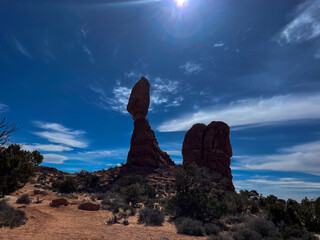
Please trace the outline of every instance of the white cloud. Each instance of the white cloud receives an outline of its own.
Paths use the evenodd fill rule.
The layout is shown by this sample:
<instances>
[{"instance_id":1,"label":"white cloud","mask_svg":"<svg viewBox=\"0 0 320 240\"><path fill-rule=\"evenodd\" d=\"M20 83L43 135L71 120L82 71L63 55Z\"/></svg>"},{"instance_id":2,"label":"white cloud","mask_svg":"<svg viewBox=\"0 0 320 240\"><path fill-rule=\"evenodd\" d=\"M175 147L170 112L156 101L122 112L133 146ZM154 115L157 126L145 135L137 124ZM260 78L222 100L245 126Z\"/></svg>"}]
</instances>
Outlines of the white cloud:
<instances>
[{"instance_id":1,"label":"white cloud","mask_svg":"<svg viewBox=\"0 0 320 240\"><path fill-rule=\"evenodd\" d=\"M261 176L253 176L248 178L247 175L245 180L234 180L234 184L237 190L244 189L252 190L256 190L261 193L262 193L266 196L272 194L278 197L286 199L290 198L299 201L306 196L310 198L314 198L318 196L320 191L320 182L310 181L306 181L302 179L298 178L285 178L270 176Z\"/></svg>"},{"instance_id":2,"label":"white cloud","mask_svg":"<svg viewBox=\"0 0 320 240\"><path fill-rule=\"evenodd\" d=\"M225 44L223 42L219 42L219 43L214 44L214 47L219 48L224 46Z\"/></svg>"},{"instance_id":3,"label":"white cloud","mask_svg":"<svg viewBox=\"0 0 320 240\"><path fill-rule=\"evenodd\" d=\"M250 156L236 156L233 158L237 161L233 165L232 169L239 170L271 170L276 171L297 172L301 172L316 175L320 175L320 163L319 159L320 153L320 141L316 141L308 143L301 144L287 148L281 149L275 154L262 155Z\"/></svg>"},{"instance_id":4,"label":"white cloud","mask_svg":"<svg viewBox=\"0 0 320 240\"><path fill-rule=\"evenodd\" d=\"M16 50L18 51L25 56L31 59L33 59L32 55L29 52L16 38L12 37L12 39L15 45Z\"/></svg>"},{"instance_id":5,"label":"white cloud","mask_svg":"<svg viewBox=\"0 0 320 240\"><path fill-rule=\"evenodd\" d=\"M6 112L10 109L9 108L7 105L0 103L0 113Z\"/></svg>"},{"instance_id":6,"label":"white cloud","mask_svg":"<svg viewBox=\"0 0 320 240\"><path fill-rule=\"evenodd\" d=\"M279 43L283 44L288 43L299 43L307 41L312 40L320 36L320 0L307 0L302 4L298 6L294 19L283 28L278 38Z\"/></svg>"},{"instance_id":7,"label":"white cloud","mask_svg":"<svg viewBox=\"0 0 320 240\"><path fill-rule=\"evenodd\" d=\"M202 66L201 65L201 64L193 62L186 62L186 63L182 65L179 67L182 72L187 75L197 74L203 70Z\"/></svg>"},{"instance_id":8,"label":"white cloud","mask_svg":"<svg viewBox=\"0 0 320 240\"><path fill-rule=\"evenodd\" d=\"M34 144L32 145L22 144L22 149L28 151L33 151L35 150L49 152L57 152L72 151L73 149L69 147L60 145L48 144Z\"/></svg>"},{"instance_id":9,"label":"white cloud","mask_svg":"<svg viewBox=\"0 0 320 240\"><path fill-rule=\"evenodd\" d=\"M87 54L89 59L92 64L94 63L93 53L92 52L87 46L83 46L83 51Z\"/></svg>"},{"instance_id":10,"label":"white cloud","mask_svg":"<svg viewBox=\"0 0 320 240\"><path fill-rule=\"evenodd\" d=\"M56 164L60 164L64 163L64 161L68 160L68 158L64 156L55 154L45 154L43 155L44 157L44 161L42 162L47 163Z\"/></svg>"},{"instance_id":11,"label":"white cloud","mask_svg":"<svg viewBox=\"0 0 320 240\"><path fill-rule=\"evenodd\" d=\"M34 132L34 134L38 136L46 139L51 142L56 143L62 144L70 147L83 148L87 147L88 146L87 142L81 139L81 136L86 133L85 132L81 130L72 130L63 126L63 125L56 123L50 123L35 121L35 125L39 128L43 129L48 131Z\"/></svg>"},{"instance_id":12,"label":"white cloud","mask_svg":"<svg viewBox=\"0 0 320 240\"><path fill-rule=\"evenodd\" d=\"M179 91L179 82L167 79L163 79L158 77L152 79L151 83L150 96L150 106L149 111L153 111L156 106L163 105L167 107L176 107L180 106L183 100L183 96L176 96ZM118 81L112 91L112 97L109 97L106 93L103 87L98 83L96 83L90 86L90 89L96 93L99 100L96 104L103 109L108 110L113 110L124 114L128 114L127 110L127 106L131 92L131 88L122 85L120 81ZM131 78L131 74L135 73L128 73L128 78Z\"/></svg>"},{"instance_id":13,"label":"white cloud","mask_svg":"<svg viewBox=\"0 0 320 240\"><path fill-rule=\"evenodd\" d=\"M240 126L244 128L256 125L265 125L297 120L320 119L320 110L319 106L320 98L320 93L309 95L293 95L275 96L271 98L265 98L240 100L224 106L220 105L219 108L208 110L202 110L162 123L158 128L159 131L164 132L184 131L189 129L194 123L203 123L207 124L213 121L225 121L230 127Z\"/></svg>"}]
</instances>

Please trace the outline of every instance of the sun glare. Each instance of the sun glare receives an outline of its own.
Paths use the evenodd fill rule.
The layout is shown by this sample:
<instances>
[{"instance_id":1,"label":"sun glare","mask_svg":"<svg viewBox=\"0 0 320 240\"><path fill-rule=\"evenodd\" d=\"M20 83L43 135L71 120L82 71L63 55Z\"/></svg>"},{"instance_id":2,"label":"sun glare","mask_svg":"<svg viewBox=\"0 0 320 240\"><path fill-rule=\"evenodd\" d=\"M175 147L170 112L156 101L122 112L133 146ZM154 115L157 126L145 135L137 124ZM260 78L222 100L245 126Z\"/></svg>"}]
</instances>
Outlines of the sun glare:
<instances>
[{"instance_id":1,"label":"sun glare","mask_svg":"<svg viewBox=\"0 0 320 240\"><path fill-rule=\"evenodd\" d=\"M187 1L188 0L175 0L176 3L178 7L182 7L185 6L185 5Z\"/></svg>"}]
</instances>

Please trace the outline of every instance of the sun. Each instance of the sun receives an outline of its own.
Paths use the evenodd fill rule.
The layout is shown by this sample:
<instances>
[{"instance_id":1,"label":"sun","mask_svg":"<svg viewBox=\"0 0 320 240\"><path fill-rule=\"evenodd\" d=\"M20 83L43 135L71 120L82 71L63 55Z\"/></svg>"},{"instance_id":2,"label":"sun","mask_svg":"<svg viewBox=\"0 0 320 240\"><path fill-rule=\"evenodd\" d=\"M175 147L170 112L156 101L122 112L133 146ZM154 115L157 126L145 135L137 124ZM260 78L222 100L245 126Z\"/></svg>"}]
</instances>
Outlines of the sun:
<instances>
[{"instance_id":1,"label":"sun","mask_svg":"<svg viewBox=\"0 0 320 240\"><path fill-rule=\"evenodd\" d=\"M186 5L184 4L186 4L188 0L175 0L176 3L178 7L182 7Z\"/></svg>"}]
</instances>

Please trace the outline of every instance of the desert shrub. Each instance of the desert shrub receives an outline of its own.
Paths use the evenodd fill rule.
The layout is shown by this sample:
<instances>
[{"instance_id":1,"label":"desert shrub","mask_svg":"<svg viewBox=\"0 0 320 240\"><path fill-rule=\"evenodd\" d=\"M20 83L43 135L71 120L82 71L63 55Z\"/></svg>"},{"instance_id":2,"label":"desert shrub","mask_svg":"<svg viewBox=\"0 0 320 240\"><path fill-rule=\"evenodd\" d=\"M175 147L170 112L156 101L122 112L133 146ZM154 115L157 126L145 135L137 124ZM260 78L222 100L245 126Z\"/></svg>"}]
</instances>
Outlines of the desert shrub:
<instances>
[{"instance_id":1,"label":"desert shrub","mask_svg":"<svg viewBox=\"0 0 320 240\"><path fill-rule=\"evenodd\" d=\"M156 196L156 191L154 187L147 185L146 187L145 185L145 190L144 194L147 198L152 199L154 199Z\"/></svg>"},{"instance_id":2,"label":"desert shrub","mask_svg":"<svg viewBox=\"0 0 320 240\"><path fill-rule=\"evenodd\" d=\"M21 204L30 204L31 202L31 200L28 194L25 194L21 196L17 199L16 203Z\"/></svg>"},{"instance_id":3,"label":"desert shrub","mask_svg":"<svg viewBox=\"0 0 320 240\"><path fill-rule=\"evenodd\" d=\"M270 221L262 218L258 218L253 220L248 224L250 229L258 233L263 237L265 238L270 237L278 237L279 235L278 231L275 225Z\"/></svg>"},{"instance_id":4,"label":"desert shrub","mask_svg":"<svg viewBox=\"0 0 320 240\"><path fill-rule=\"evenodd\" d=\"M180 222L182 223L178 223L177 227L178 233L187 235L196 236L204 236L205 234L205 230L201 221L196 220L189 218L185 218Z\"/></svg>"},{"instance_id":5,"label":"desert shrub","mask_svg":"<svg viewBox=\"0 0 320 240\"><path fill-rule=\"evenodd\" d=\"M126 187L121 188L120 191L126 202L129 203L131 202L134 205L142 200L143 196L142 197L143 192L143 188L137 183L130 185Z\"/></svg>"},{"instance_id":6,"label":"desert shrub","mask_svg":"<svg viewBox=\"0 0 320 240\"><path fill-rule=\"evenodd\" d=\"M164 216L163 212L158 209L143 208L139 213L139 217L138 222L141 224L143 224L155 226L160 226L163 224L164 220Z\"/></svg>"},{"instance_id":7,"label":"desert shrub","mask_svg":"<svg viewBox=\"0 0 320 240\"><path fill-rule=\"evenodd\" d=\"M286 226L281 233L281 237L284 239L296 238L301 239L302 236L304 232L302 230L298 225L293 225L295 226Z\"/></svg>"},{"instance_id":8,"label":"desert shrub","mask_svg":"<svg viewBox=\"0 0 320 240\"><path fill-rule=\"evenodd\" d=\"M232 240L234 239L230 236L223 234L220 233L216 236L212 235L207 238L207 240Z\"/></svg>"},{"instance_id":9,"label":"desert shrub","mask_svg":"<svg viewBox=\"0 0 320 240\"><path fill-rule=\"evenodd\" d=\"M12 228L17 227L21 225L25 224L27 219L24 212L20 210L17 210L13 207L8 204L7 201L3 200L0 200L0 229L2 226L6 226Z\"/></svg>"},{"instance_id":10,"label":"desert shrub","mask_svg":"<svg viewBox=\"0 0 320 240\"><path fill-rule=\"evenodd\" d=\"M277 203L272 203L269 207L268 211L269 217L275 224L279 224L282 220L284 223L286 219L285 206L281 204Z\"/></svg>"},{"instance_id":11,"label":"desert shrub","mask_svg":"<svg viewBox=\"0 0 320 240\"><path fill-rule=\"evenodd\" d=\"M262 239L262 236L258 233L250 229L246 228L239 228L234 234L234 239L237 240L258 240Z\"/></svg>"},{"instance_id":12,"label":"desert shrub","mask_svg":"<svg viewBox=\"0 0 320 240\"><path fill-rule=\"evenodd\" d=\"M236 214L238 215L229 215L225 217L225 222L228 224L237 224L241 223L245 221L245 216L241 214Z\"/></svg>"},{"instance_id":13,"label":"desert shrub","mask_svg":"<svg viewBox=\"0 0 320 240\"><path fill-rule=\"evenodd\" d=\"M114 205L113 210L112 208L112 212L116 214L117 213L119 213L119 209L121 209L125 212L129 210L130 210L130 215L133 216L136 214L136 209L129 205L129 204L124 203L120 204L122 203Z\"/></svg>"},{"instance_id":14,"label":"desert shrub","mask_svg":"<svg viewBox=\"0 0 320 240\"><path fill-rule=\"evenodd\" d=\"M14 144L8 146L4 151L0 153L0 198L17 190L21 188L29 181L35 170L42 161L44 157L37 151L32 152L21 150L20 145Z\"/></svg>"},{"instance_id":15,"label":"desert shrub","mask_svg":"<svg viewBox=\"0 0 320 240\"><path fill-rule=\"evenodd\" d=\"M220 227L213 223L206 223L204 226L204 228L206 235L216 235L221 231Z\"/></svg>"},{"instance_id":16,"label":"desert shrub","mask_svg":"<svg viewBox=\"0 0 320 240\"><path fill-rule=\"evenodd\" d=\"M53 182L52 185L55 188L61 193L70 193L77 192L77 185L75 180L71 177L67 177L67 179L61 182L59 181Z\"/></svg>"},{"instance_id":17,"label":"desert shrub","mask_svg":"<svg viewBox=\"0 0 320 240\"><path fill-rule=\"evenodd\" d=\"M259 212L259 206L256 202L252 202L254 203L251 203L250 210L251 213L254 214Z\"/></svg>"}]
</instances>

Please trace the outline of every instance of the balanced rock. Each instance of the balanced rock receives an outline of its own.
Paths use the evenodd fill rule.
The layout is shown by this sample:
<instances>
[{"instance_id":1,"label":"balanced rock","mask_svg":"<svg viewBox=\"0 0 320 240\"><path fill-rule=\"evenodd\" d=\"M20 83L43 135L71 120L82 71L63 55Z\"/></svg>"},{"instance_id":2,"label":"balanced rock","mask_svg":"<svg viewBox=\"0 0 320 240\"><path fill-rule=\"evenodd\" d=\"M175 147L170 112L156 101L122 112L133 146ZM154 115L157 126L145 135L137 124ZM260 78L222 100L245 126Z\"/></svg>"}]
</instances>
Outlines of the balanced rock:
<instances>
[{"instance_id":1,"label":"balanced rock","mask_svg":"<svg viewBox=\"0 0 320 240\"><path fill-rule=\"evenodd\" d=\"M141 77L141 79L136 83L131 92L131 93L127 107L127 111L131 114L134 120L141 118L145 118L147 115L150 103L150 96L149 94L150 90L150 86L149 82L145 77Z\"/></svg>"},{"instance_id":2,"label":"balanced rock","mask_svg":"<svg viewBox=\"0 0 320 240\"><path fill-rule=\"evenodd\" d=\"M150 97L149 92L150 84L146 78L142 77L135 85L132 90L127 108L128 111L132 116L134 120L134 128L131 140L130 149L127 160L127 166L139 166L155 168L160 167L171 166L175 165L168 154L160 149L154 132L151 128L148 121L146 117L150 101Z\"/></svg>"},{"instance_id":3,"label":"balanced rock","mask_svg":"<svg viewBox=\"0 0 320 240\"><path fill-rule=\"evenodd\" d=\"M230 165L231 164L232 150L229 137L230 133L230 128L226 123L213 121L207 126L203 124L195 124L186 134L184 139L182 151L183 159L183 165L187 165L193 163L197 164L200 167L208 168L214 177L214 181L219 184L219 187L224 190L234 191L234 187L232 181L232 177Z\"/></svg>"}]
</instances>

